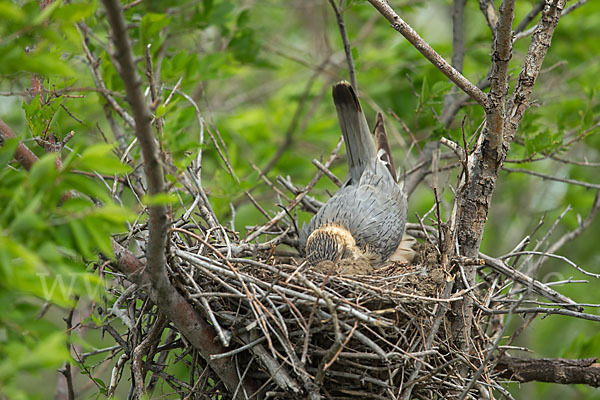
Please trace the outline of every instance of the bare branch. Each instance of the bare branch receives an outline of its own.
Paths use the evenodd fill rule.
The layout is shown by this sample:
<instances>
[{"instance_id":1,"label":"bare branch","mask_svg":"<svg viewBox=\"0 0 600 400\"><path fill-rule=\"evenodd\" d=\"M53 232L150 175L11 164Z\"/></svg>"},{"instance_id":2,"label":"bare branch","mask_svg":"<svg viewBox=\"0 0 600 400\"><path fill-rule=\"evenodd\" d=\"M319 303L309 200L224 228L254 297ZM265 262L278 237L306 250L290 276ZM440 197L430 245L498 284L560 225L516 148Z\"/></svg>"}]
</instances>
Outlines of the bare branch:
<instances>
[{"instance_id":1,"label":"bare branch","mask_svg":"<svg viewBox=\"0 0 600 400\"><path fill-rule=\"evenodd\" d=\"M532 381L558 383L563 384L585 384L594 387L600 387L600 364L596 362L597 358L579 359L574 360L564 359L552 359L548 358L532 359L504 356L497 362L496 371L502 371L502 376L508 379L520 382L528 382Z\"/></svg>"},{"instance_id":2,"label":"bare branch","mask_svg":"<svg viewBox=\"0 0 600 400\"><path fill-rule=\"evenodd\" d=\"M523 31L527 26L543 9L545 4L545 0L539 0L538 2L530 11L519 23L515 29L515 34L517 34Z\"/></svg>"},{"instance_id":3,"label":"bare branch","mask_svg":"<svg viewBox=\"0 0 600 400\"><path fill-rule=\"evenodd\" d=\"M119 70L132 111L135 122L135 133L142 150L144 162L144 168L150 195L156 195L165 192L166 188L157 144L152 131L151 122L152 118L141 89L141 80L137 71L127 30L120 3L115 0L103 0L107 12L107 16L112 29L113 40L117 50L116 57L120 66ZM150 221L150 229L147 250L147 258L149 271L153 278L153 285L160 295L168 293L171 289L165 267L166 261L165 254L168 226L167 207L163 205L153 205L149 207Z\"/></svg>"},{"instance_id":4,"label":"bare branch","mask_svg":"<svg viewBox=\"0 0 600 400\"><path fill-rule=\"evenodd\" d=\"M207 360L216 348L216 344L208 341L215 334L208 335L208 329L205 322L193 317L196 313L180 294L172 286L167 274L165 253L167 242L168 219L166 205L153 205L149 207L150 225L146 257L148 270L151 280L150 284L154 300L162 311L166 313L188 339L192 340ZM118 0L103 0L112 30L114 43L117 49L117 59L120 65L119 71L124 84L128 100L131 105L136 127L136 136L142 149L146 177L151 195L156 195L165 192L165 183L157 145L152 133L150 113L141 90L141 80L137 72L121 6ZM221 360L208 362L232 391L238 386L239 380L234 368ZM195 319L195 324L190 324L190 319ZM203 328L204 335L198 331Z\"/></svg>"},{"instance_id":5,"label":"bare branch","mask_svg":"<svg viewBox=\"0 0 600 400\"><path fill-rule=\"evenodd\" d=\"M486 22L490 29L494 38L496 37L496 29L498 21L498 15L495 8L493 0L479 0L479 5L482 12L486 20Z\"/></svg>"},{"instance_id":6,"label":"bare branch","mask_svg":"<svg viewBox=\"0 0 600 400\"><path fill-rule=\"evenodd\" d=\"M517 34L514 36L513 41L516 41L522 38L533 34L538 28L538 24L524 31L517 31ZM579 0L574 4L565 9L561 13L561 17L568 14L582 6L590 0ZM561 11L564 7L564 4L561 8ZM544 3L545 6L545 0Z\"/></svg>"},{"instance_id":7,"label":"bare branch","mask_svg":"<svg viewBox=\"0 0 600 400\"><path fill-rule=\"evenodd\" d=\"M272 227L287 215L291 209L292 209L299 203L316 184L323 175L323 171L319 170L302 192L296 195L294 198L285 209L281 211L269 221L254 232L247 236L241 243L250 243L260 236L264 232ZM325 164L325 167L328 168L337 156L343 142L341 136L330 157Z\"/></svg>"},{"instance_id":8,"label":"bare branch","mask_svg":"<svg viewBox=\"0 0 600 400\"><path fill-rule=\"evenodd\" d=\"M550 4L546 4L540 22L537 26L532 38L529 49L519 76L511 101L511 106L505 124L505 143L512 141L526 109L530 106L530 98L533 91L533 87L537 78L547 51L550 46L553 34L567 0L555 0Z\"/></svg>"},{"instance_id":9,"label":"bare branch","mask_svg":"<svg viewBox=\"0 0 600 400\"><path fill-rule=\"evenodd\" d=\"M24 144L20 142L18 145L14 156L19 163L27 170L30 170L34 163L38 161L38 157ZM12 130L3 122L5 121L0 120L0 145L4 146L5 141L16 137Z\"/></svg>"},{"instance_id":10,"label":"bare branch","mask_svg":"<svg viewBox=\"0 0 600 400\"><path fill-rule=\"evenodd\" d=\"M168 319L172 321L179 330L200 352L212 368L229 388L236 388L240 381L231 363L231 358L225 358L214 360L209 359L211 355L223 353L227 351L217 339L215 331L205 320L174 288L168 301L159 298L158 294L153 288L152 277L144 264L129 251L113 241L113 250L115 254L116 261L114 265L117 269L149 294L153 301L157 303ZM255 392L257 388L249 381L244 381L249 392ZM160 307L166 304L173 307ZM244 396L239 395L240 400Z\"/></svg>"},{"instance_id":11,"label":"bare branch","mask_svg":"<svg viewBox=\"0 0 600 400\"><path fill-rule=\"evenodd\" d=\"M464 35L464 11L466 0L455 0L453 4L452 18L453 22L453 31L452 65L458 72L462 73L465 52Z\"/></svg>"},{"instance_id":12,"label":"bare branch","mask_svg":"<svg viewBox=\"0 0 600 400\"><path fill-rule=\"evenodd\" d=\"M354 89L357 94L358 92L358 87L355 68L350 44L347 33L342 13L335 3L335 0L328 0L335 14L340 33L349 70L350 82Z\"/></svg>"},{"instance_id":13,"label":"bare branch","mask_svg":"<svg viewBox=\"0 0 600 400\"><path fill-rule=\"evenodd\" d=\"M515 168L503 167L502 169L508 172L513 173L523 173L542 178L542 179L547 180L562 182L570 184L584 187L589 189L600 190L600 184L596 184L575 180L574 179L555 177L550 175L544 174L530 170L519 168Z\"/></svg>"},{"instance_id":14,"label":"bare branch","mask_svg":"<svg viewBox=\"0 0 600 400\"><path fill-rule=\"evenodd\" d=\"M507 265L501 260L480 253L480 257L484 259L485 263L494 270L503 275L509 277L513 280L525 286L541 296L556 303L563 303L570 304L566 308L576 311L581 311L583 308L576 302L552 289L548 286L522 273Z\"/></svg>"},{"instance_id":15,"label":"bare branch","mask_svg":"<svg viewBox=\"0 0 600 400\"><path fill-rule=\"evenodd\" d=\"M416 31L405 22L402 19L389 5L386 0L368 0L392 25L392 27L400 33L435 66L445 75L485 109L488 110L490 106L487 96L476 86L472 83L446 61L424 40L420 37Z\"/></svg>"},{"instance_id":16,"label":"bare branch","mask_svg":"<svg viewBox=\"0 0 600 400\"><path fill-rule=\"evenodd\" d=\"M466 0L454 0L452 12L453 33L452 56L452 65L458 72L462 73L465 52L464 35L464 11ZM458 95L456 90L456 86L454 86L451 91L446 94L442 111L442 115L441 119L444 119L444 117L448 112L449 107L455 102Z\"/></svg>"},{"instance_id":17,"label":"bare branch","mask_svg":"<svg viewBox=\"0 0 600 400\"><path fill-rule=\"evenodd\" d=\"M595 218L597 214L600 209L600 191L597 191L594 200L592 207L588 215L584 221L580 221L577 228L563 235L550 246L547 251L550 253L554 253L559 249L566 243L573 240L583 233L591 224Z\"/></svg>"},{"instance_id":18,"label":"bare branch","mask_svg":"<svg viewBox=\"0 0 600 400\"><path fill-rule=\"evenodd\" d=\"M87 59L94 82L98 90L98 92L102 94L107 102L121 117L130 127L134 127L135 123L134 119L119 105L107 88L98 70L99 62L95 60L87 44L87 35L88 29L86 25L80 22L77 27L82 37L82 46Z\"/></svg>"}]
</instances>

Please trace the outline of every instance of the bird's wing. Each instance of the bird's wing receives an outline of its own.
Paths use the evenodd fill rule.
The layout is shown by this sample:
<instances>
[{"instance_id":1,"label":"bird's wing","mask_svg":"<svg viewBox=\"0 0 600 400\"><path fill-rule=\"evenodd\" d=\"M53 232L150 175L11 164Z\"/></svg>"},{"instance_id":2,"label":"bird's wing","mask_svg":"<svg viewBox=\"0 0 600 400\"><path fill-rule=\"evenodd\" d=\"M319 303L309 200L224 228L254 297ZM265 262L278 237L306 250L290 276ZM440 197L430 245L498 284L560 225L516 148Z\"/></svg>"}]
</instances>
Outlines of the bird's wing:
<instances>
[{"instance_id":1,"label":"bird's wing","mask_svg":"<svg viewBox=\"0 0 600 400\"><path fill-rule=\"evenodd\" d=\"M305 228L302 236L305 237L317 228L331 224L336 224L348 229L356 241L357 246L365 248L385 259L396 249L401 240L404 230L407 209L406 198L401 187L395 183L387 172L383 175L367 168L358 185L350 185L342 188L322 207ZM381 163L378 168L385 168Z\"/></svg>"},{"instance_id":2,"label":"bird's wing","mask_svg":"<svg viewBox=\"0 0 600 400\"><path fill-rule=\"evenodd\" d=\"M376 168L368 168L363 175L355 193L351 194L352 198L348 197L345 201L350 204L349 208L355 209L356 218L352 218L348 227L359 247L366 245L373 251L381 255L384 260L396 249L402 238L405 228L407 213L407 199L402 187L395 182L392 177L381 163L377 161Z\"/></svg>"},{"instance_id":3,"label":"bird's wing","mask_svg":"<svg viewBox=\"0 0 600 400\"><path fill-rule=\"evenodd\" d=\"M343 81L333 86L332 93L339 121L346 146L349 169L350 184L357 184L365 168L371 161L377 157L377 150L366 120L357 97L350 83Z\"/></svg>"}]
</instances>

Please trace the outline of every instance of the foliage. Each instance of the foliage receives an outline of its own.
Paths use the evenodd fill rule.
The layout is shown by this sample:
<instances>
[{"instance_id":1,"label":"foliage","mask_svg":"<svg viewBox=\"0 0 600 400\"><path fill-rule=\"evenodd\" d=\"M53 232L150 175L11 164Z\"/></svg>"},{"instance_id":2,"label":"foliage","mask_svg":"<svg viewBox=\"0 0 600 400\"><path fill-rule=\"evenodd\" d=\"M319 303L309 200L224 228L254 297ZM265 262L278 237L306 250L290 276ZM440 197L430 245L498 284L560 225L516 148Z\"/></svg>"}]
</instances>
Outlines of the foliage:
<instances>
[{"instance_id":1,"label":"foliage","mask_svg":"<svg viewBox=\"0 0 600 400\"><path fill-rule=\"evenodd\" d=\"M115 301L105 290L100 253L111 257L111 237L125 231L127 222L138 216L145 219L144 206L165 201L179 216L192 201L183 191L179 172L186 169L202 148L202 183L219 218L232 219L231 205L236 209L235 228L242 231L265 220L244 194L250 192L270 214L278 213L280 200L271 196L248 161L264 170L289 131L292 142L267 176L290 175L296 183L306 184L316 171L310 160L327 156L340 135L329 94L331 82L348 76L335 19L326 2L237 2L226 0L180 1L144 1L125 10L141 77L147 77L146 50L162 90L152 102L154 115L163 124L156 136L175 168L166 172L175 197L147 199L131 188L144 182L134 179L142 161L138 146L131 146L133 131L107 103L91 72L84 43L92 54L107 91L126 112L128 104L107 43L108 27L104 11L95 1L54 2L42 11L36 1L0 1L0 86L4 96L0 101L0 116L41 159L27 172L10 160L18 141L7 141L0 150L0 380L0 394L12 399L49 396L54 385L26 386L21 383L31 375L61 367L64 362L76 363L66 350L67 341L78 340L84 348L107 347L110 337L70 339L60 318L36 318L45 302L68 311L80 296L91 304ZM600 110L598 73L597 15L600 3L591 2L561 20L535 91L536 106L527 112L506 165L588 182L598 182L594 167L549 162L547 156L579 160L598 160L600 141L595 128ZM419 155L416 148L444 136L462 144L461 120L469 142L483 118L480 108L467 104L448 128L437 122L451 84L364 1L347 3L344 14L358 71L359 87L371 121L377 110L384 110L398 166L405 172ZM504 254L536 227L543 215L551 222L569 205L573 208L561 221L552 239L577 226L577 215L587 216L595 194L590 190L521 174L505 173L495 195L481 250L489 254ZM536 322L522 343L544 356L596 357L600 341L595 324L550 317ZM447 60L451 55L451 31L448 1L416 1L393 5ZM491 34L475 2L467 2L465 77L476 82L484 77L489 66ZM578 264L596 271L600 260L594 240L600 235L600 224L593 224L586 233L561 251ZM411 198L409 216L428 213L433 203L431 191L425 184ZM553 259L540 271L541 277L582 279L582 274ZM540 399L557 389L562 397L595 398L587 389L541 385L535 390ZM75 134L60 154L48 153L32 139L62 141L72 130ZM528 45L528 39L517 40L511 66L515 77ZM336 187L330 182L320 181L314 192L323 199ZM31 96L31 75L40 75L45 91ZM592 302L600 284L593 280L580 295ZM113 193L113 181L130 175L134 178L118 193ZM517 22L530 10L532 2L517 2ZM91 312L82 318L83 323L101 324L104 317ZM441 211L447 216L452 192L447 187ZM331 170L344 177L344 162L338 160ZM417 143L413 146L400 121L406 124ZM455 170L443 178L454 185ZM80 365L93 368L93 357ZM566 296L577 289L565 287ZM186 371L170 371L185 377ZM566 145L574 136L581 139Z\"/></svg>"}]
</instances>

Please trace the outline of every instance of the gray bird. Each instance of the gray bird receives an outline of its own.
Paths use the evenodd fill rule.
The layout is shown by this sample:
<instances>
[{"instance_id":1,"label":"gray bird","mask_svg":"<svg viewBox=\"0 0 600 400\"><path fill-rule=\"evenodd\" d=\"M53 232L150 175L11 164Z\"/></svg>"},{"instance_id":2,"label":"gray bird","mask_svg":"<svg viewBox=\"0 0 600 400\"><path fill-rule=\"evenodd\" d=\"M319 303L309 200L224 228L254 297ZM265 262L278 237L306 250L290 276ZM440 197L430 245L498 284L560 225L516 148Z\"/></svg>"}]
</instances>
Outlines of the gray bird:
<instances>
[{"instance_id":1,"label":"gray bird","mask_svg":"<svg viewBox=\"0 0 600 400\"><path fill-rule=\"evenodd\" d=\"M309 263L315 265L324 260L336 262L343 259L366 260L372 265L378 265L387 260L398 247L403 237L406 220L407 206L407 199L402 187L398 184L387 138L383 124L382 114L378 113L373 138L357 97L352 87L348 82L343 81L333 86L332 94L346 147L349 171L347 180L344 184L303 228L299 238L301 246Z\"/></svg>"}]
</instances>

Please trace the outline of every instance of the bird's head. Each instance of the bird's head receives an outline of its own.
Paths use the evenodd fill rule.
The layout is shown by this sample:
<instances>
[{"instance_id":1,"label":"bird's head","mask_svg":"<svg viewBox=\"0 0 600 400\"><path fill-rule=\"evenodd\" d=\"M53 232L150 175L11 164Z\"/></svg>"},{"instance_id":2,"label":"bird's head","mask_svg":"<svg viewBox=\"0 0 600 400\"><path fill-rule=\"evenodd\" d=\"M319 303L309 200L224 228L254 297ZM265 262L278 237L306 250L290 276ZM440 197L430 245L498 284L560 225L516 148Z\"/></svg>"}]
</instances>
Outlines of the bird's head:
<instances>
[{"instance_id":1,"label":"bird's head","mask_svg":"<svg viewBox=\"0 0 600 400\"><path fill-rule=\"evenodd\" d=\"M306 255L308 262L312 265L317 265L320 261L329 260L336 263L339 260L348 258L357 259L361 254L361 250L357 247L354 239L349 231L341 226L332 224L318 228L311 233L306 242Z\"/></svg>"}]
</instances>

